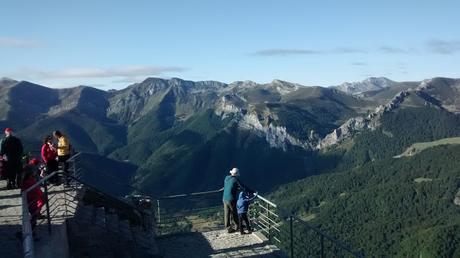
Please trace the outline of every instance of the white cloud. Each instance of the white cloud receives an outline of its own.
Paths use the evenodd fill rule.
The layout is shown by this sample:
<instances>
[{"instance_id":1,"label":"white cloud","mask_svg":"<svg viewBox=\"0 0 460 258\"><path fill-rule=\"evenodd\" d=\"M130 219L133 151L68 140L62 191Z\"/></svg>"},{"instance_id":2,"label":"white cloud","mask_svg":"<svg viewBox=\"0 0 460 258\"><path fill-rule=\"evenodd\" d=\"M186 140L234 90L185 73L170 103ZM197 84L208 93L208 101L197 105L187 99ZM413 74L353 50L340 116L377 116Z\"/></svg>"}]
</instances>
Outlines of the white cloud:
<instances>
[{"instance_id":1,"label":"white cloud","mask_svg":"<svg viewBox=\"0 0 460 258\"><path fill-rule=\"evenodd\" d=\"M264 49L266 50L262 50L254 52L253 55L262 56L279 56L298 55L305 55L318 54L322 53L321 51L304 49Z\"/></svg>"},{"instance_id":2,"label":"white cloud","mask_svg":"<svg viewBox=\"0 0 460 258\"><path fill-rule=\"evenodd\" d=\"M0 47L7 48L16 48L37 47L41 45L40 42L39 42L35 40L19 38L11 37L0 37Z\"/></svg>"},{"instance_id":3,"label":"white cloud","mask_svg":"<svg viewBox=\"0 0 460 258\"><path fill-rule=\"evenodd\" d=\"M128 67L106 68L90 68L86 67L72 68L67 68L55 70L41 70L33 69L23 70L17 73L24 76L42 79L67 78L106 78L123 77L127 78L134 77L145 76L160 75L169 72L182 72L187 69L181 67L165 66L130 66Z\"/></svg>"},{"instance_id":4,"label":"white cloud","mask_svg":"<svg viewBox=\"0 0 460 258\"><path fill-rule=\"evenodd\" d=\"M434 39L427 42L428 47L431 52L438 54L452 54L456 52L460 52L460 40L444 40Z\"/></svg>"}]
</instances>

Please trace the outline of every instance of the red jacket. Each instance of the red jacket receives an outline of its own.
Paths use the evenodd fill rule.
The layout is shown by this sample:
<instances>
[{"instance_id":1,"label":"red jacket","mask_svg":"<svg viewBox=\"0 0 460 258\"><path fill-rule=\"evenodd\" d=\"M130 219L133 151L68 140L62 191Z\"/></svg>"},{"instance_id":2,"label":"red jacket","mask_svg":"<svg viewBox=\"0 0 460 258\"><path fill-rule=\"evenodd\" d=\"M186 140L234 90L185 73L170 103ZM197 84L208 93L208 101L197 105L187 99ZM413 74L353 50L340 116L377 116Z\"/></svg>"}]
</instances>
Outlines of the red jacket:
<instances>
[{"instance_id":1,"label":"red jacket","mask_svg":"<svg viewBox=\"0 0 460 258\"><path fill-rule=\"evenodd\" d=\"M55 149L50 147L48 144L43 144L41 151L41 156L44 162L46 163L50 161L51 160L55 160L57 155L57 153Z\"/></svg>"},{"instance_id":2,"label":"red jacket","mask_svg":"<svg viewBox=\"0 0 460 258\"><path fill-rule=\"evenodd\" d=\"M27 201L29 206L28 208L32 215L34 215L34 213L39 212L45 203L45 197L39 186L36 187L27 194ZM21 191L25 191L26 190L38 182L32 177L29 177L29 178L23 181L21 185Z\"/></svg>"}]
</instances>

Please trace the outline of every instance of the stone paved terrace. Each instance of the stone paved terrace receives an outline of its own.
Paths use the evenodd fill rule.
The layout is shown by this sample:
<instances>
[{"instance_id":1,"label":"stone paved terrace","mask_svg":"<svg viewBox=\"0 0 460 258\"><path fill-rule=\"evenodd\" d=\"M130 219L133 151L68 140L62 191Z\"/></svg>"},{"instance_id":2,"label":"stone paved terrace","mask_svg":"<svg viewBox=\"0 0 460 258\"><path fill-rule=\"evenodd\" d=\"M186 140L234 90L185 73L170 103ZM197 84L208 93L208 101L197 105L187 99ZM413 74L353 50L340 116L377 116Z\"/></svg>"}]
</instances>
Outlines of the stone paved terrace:
<instances>
[{"instance_id":1,"label":"stone paved terrace","mask_svg":"<svg viewBox=\"0 0 460 258\"><path fill-rule=\"evenodd\" d=\"M22 203L20 189L6 190L6 181L2 180L0 182L0 257L16 258L23 257L22 244L22 239L17 237L17 233L22 231ZM54 215L52 222L53 235L49 236L47 229L46 220L38 220L39 240L35 242L35 251L36 257L60 257L64 258L68 256L67 235L64 219L61 215ZM54 193L62 194L63 186L53 188L50 193ZM42 208L42 214L45 214L45 208ZM54 209L56 214L61 212Z\"/></svg>"},{"instance_id":2,"label":"stone paved terrace","mask_svg":"<svg viewBox=\"0 0 460 258\"><path fill-rule=\"evenodd\" d=\"M176 258L189 257L187 258L202 257L264 257L268 258L275 257L284 257L276 247L271 245L257 233L242 235L235 233L230 234L223 230L218 230L200 233L179 234L160 237L158 240L162 255L166 258ZM21 232L22 228L21 213L22 213L20 189L6 190L6 181L0 181L0 257L16 258L23 257L21 239L17 238L16 233ZM52 225L53 233L50 237L47 232L46 221L38 221L44 224L40 226L40 240L35 243L35 251L36 257L60 257L64 258L68 256L67 234L64 219L59 216L54 216ZM60 192L64 189L56 188L49 193L56 191ZM42 214L45 213L43 208Z\"/></svg>"},{"instance_id":3,"label":"stone paved terrace","mask_svg":"<svg viewBox=\"0 0 460 258\"><path fill-rule=\"evenodd\" d=\"M257 233L242 235L238 233L227 233L226 230L217 230L215 231L180 234L159 237L158 242L162 254L164 258L177 258L186 257L191 258L212 257L216 258L227 257L262 257L266 258L279 257L284 257L280 251L275 246L271 245Z\"/></svg>"},{"instance_id":4,"label":"stone paved terrace","mask_svg":"<svg viewBox=\"0 0 460 258\"><path fill-rule=\"evenodd\" d=\"M6 181L2 180L0 183L0 241L1 245L0 252L0 257L12 257L10 258L22 257L22 244L20 240L16 237L16 233L22 230L21 214L22 210L21 204L20 189L8 190L6 188Z\"/></svg>"}]
</instances>

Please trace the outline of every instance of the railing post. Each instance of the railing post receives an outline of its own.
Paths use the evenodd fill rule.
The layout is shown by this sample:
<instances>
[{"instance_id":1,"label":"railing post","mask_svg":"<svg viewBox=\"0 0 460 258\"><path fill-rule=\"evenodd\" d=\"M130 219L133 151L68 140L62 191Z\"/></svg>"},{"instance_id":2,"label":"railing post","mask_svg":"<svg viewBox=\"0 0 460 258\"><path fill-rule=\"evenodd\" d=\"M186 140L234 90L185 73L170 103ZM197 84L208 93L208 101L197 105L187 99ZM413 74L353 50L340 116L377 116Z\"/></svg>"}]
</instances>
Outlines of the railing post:
<instances>
[{"instance_id":1,"label":"railing post","mask_svg":"<svg viewBox=\"0 0 460 258\"><path fill-rule=\"evenodd\" d=\"M290 229L290 252L291 258L295 257L294 256L294 242L293 225L293 217L291 216L289 217Z\"/></svg>"},{"instance_id":2,"label":"railing post","mask_svg":"<svg viewBox=\"0 0 460 258\"><path fill-rule=\"evenodd\" d=\"M48 226L48 230L50 235L52 234L51 225L50 211L49 206L49 200L48 191L47 180L45 180L44 183L44 187L46 202L45 201L46 207L47 218Z\"/></svg>"},{"instance_id":3,"label":"railing post","mask_svg":"<svg viewBox=\"0 0 460 258\"><path fill-rule=\"evenodd\" d=\"M321 250L319 251L321 251L320 255L322 255L319 257L323 258L325 257L324 252L324 235L321 234L320 241L320 246Z\"/></svg>"},{"instance_id":4,"label":"railing post","mask_svg":"<svg viewBox=\"0 0 460 258\"><path fill-rule=\"evenodd\" d=\"M270 207L268 203L267 202L266 206L267 224L268 222L268 239L271 240L271 228L270 213L269 209Z\"/></svg>"},{"instance_id":5,"label":"railing post","mask_svg":"<svg viewBox=\"0 0 460 258\"><path fill-rule=\"evenodd\" d=\"M161 230L161 215L160 211L161 213L160 206L160 201L161 200L157 199L157 222L158 234L160 234Z\"/></svg>"},{"instance_id":6,"label":"railing post","mask_svg":"<svg viewBox=\"0 0 460 258\"><path fill-rule=\"evenodd\" d=\"M34 256L34 243L32 234L31 221L30 222L31 217L29 213L27 198L27 193L23 193L22 196L22 237L23 253L25 258L33 258Z\"/></svg>"}]
</instances>

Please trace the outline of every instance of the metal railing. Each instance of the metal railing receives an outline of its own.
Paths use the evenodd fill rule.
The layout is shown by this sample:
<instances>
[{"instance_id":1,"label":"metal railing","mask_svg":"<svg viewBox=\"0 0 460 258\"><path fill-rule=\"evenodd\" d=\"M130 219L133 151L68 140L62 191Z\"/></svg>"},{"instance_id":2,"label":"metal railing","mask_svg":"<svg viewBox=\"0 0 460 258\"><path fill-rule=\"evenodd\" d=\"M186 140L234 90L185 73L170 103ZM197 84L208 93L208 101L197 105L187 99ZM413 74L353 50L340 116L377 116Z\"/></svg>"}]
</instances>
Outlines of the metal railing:
<instances>
[{"instance_id":1,"label":"metal railing","mask_svg":"<svg viewBox=\"0 0 460 258\"><path fill-rule=\"evenodd\" d=\"M249 211L251 220L257 230L262 234L273 244L279 248L290 257L360 257L364 257L363 253L354 251L351 247L342 242L316 227L294 215L287 212L268 200L261 196L257 196L257 198L251 206Z\"/></svg>"},{"instance_id":2,"label":"metal railing","mask_svg":"<svg viewBox=\"0 0 460 258\"><path fill-rule=\"evenodd\" d=\"M68 187L71 190L66 192L66 207L70 207L69 211L74 211L74 213L69 213L70 217L77 216L79 221L87 222L111 233L117 234L133 242L137 248L142 248L152 255L155 253L155 240L154 211L150 201L150 197L144 195L139 199L135 199L134 195L130 195L131 198L122 198L117 190L116 193L109 191L111 189L93 185L84 180L82 174L83 170L78 164L80 156L78 154L69 159L70 163L69 169L73 172L70 175L70 183ZM115 180L110 180L111 185L117 184L126 189L130 193L139 193L139 190L127 184L122 183ZM109 175L103 174L100 181L106 180Z\"/></svg>"},{"instance_id":3,"label":"metal railing","mask_svg":"<svg viewBox=\"0 0 460 258\"><path fill-rule=\"evenodd\" d=\"M155 245L154 240L155 235L162 235L185 232L206 231L223 228L223 218L222 189L210 191L167 196L155 199L131 186L123 184L125 191L131 193L127 198L120 197L120 191L113 192L108 188L90 185L82 179L82 168L78 166L79 153L69 160L71 174L63 174L65 181L69 183L63 186L56 186L48 184L50 178L63 172L55 172L43 178L34 185L22 193L23 252L25 257L34 257L34 245L31 218L35 219L37 214L30 214L27 193L38 187L43 187L45 198L46 220L40 220L37 227L47 223L48 227L48 234L52 234L52 221L58 218L68 218L77 217L81 220L91 221L92 225L98 226L118 235L135 235L134 241L141 247L147 249ZM365 257L362 253L356 252L347 245L314 226L291 214L286 212L275 204L262 196L258 195L249 209L249 216L254 229L265 236L269 241L290 257ZM107 222L112 219L128 221L121 226L113 227ZM111 180L111 184L122 184L116 181ZM152 207L154 200L156 201L156 207ZM137 231L131 234L130 230Z\"/></svg>"},{"instance_id":4,"label":"metal railing","mask_svg":"<svg viewBox=\"0 0 460 258\"><path fill-rule=\"evenodd\" d=\"M222 198L223 189L185 194L183 194L166 196L156 199L156 230L158 235L165 235L169 234L199 231L206 231L223 227Z\"/></svg>"},{"instance_id":5,"label":"metal railing","mask_svg":"<svg viewBox=\"0 0 460 258\"><path fill-rule=\"evenodd\" d=\"M135 201L131 198L122 198L109 192L106 192L98 187L89 184L81 179L82 170L78 165L78 159L81 154L76 154L69 159L69 173L64 173L60 170L52 173L39 180L38 182L26 190L22 192L22 225L23 251L24 257L31 258L35 257L34 242L34 235L32 226L38 218L37 229L42 229L44 224L47 224L49 236L53 233L52 223L57 220L66 220L76 218L79 223L86 223L91 227L95 226L124 238L134 243L137 248L141 248L150 254L155 253L155 221L153 208L148 203ZM39 211L32 212L29 208L36 200L27 200L27 194L37 189L43 189L45 205L43 207L46 216L40 216ZM50 179L56 176L62 177L62 184L56 185L50 184Z\"/></svg>"},{"instance_id":6,"label":"metal railing","mask_svg":"<svg viewBox=\"0 0 460 258\"><path fill-rule=\"evenodd\" d=\"M56 171L38 181L38 182L22 192L21 196L22 200L22 231L23 253L25 258L34 257L34 233L32 229L34 223L37 229L46 223L48 228L48 234L52 234L51 219L65 216L64 211L61 206L60 200L62 193L62 187L49 184L50 179L57 176L58 172ZM35 191L38 187L40 190L43 186L43 198L46 215L45 216L46 220L42 219L41 210L36 208L38 198L32 200L28 200L27 196L31 191Z\"/></svg>"},{"instance_id":7,"label":"metal railing","mask_svg":"<svg viewBox=\"0 0 460 258\"><path fill-rule=\"evenodd\" d=\"M272 202L262 196L258 195L249 208L250 223L255 230L266 237L270 243L276 246L289 257L364 257L363 253L357 252L347 245L307 222L292 214L288 213ZM222 189L211 191L167 196L157 199L156 223L158 235L210 230L223 228L223 216Z\"/></svg>"}]
</instances>

